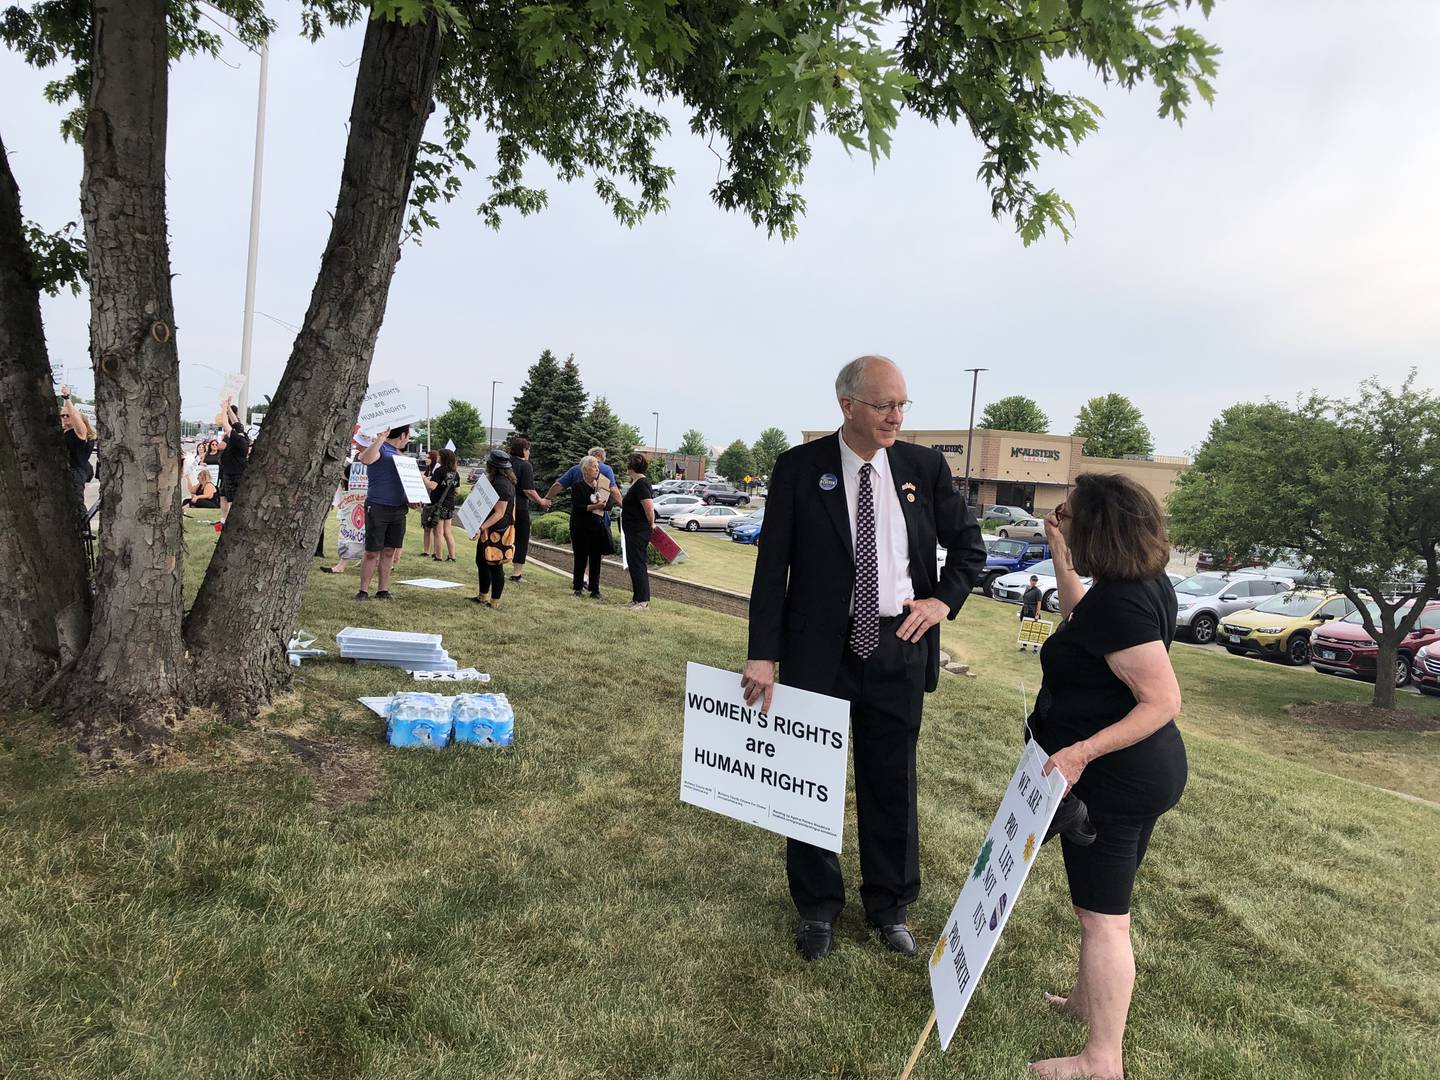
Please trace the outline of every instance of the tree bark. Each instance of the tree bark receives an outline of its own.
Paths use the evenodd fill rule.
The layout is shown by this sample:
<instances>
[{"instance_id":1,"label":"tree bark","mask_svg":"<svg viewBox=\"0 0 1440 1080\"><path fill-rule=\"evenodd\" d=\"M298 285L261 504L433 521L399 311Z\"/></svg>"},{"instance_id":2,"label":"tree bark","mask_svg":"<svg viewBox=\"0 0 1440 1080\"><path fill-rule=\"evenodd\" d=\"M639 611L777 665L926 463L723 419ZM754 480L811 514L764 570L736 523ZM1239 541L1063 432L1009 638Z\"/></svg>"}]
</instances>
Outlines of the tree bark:
<instances>
[{"instance_id":1,"label":"tree bark","mask_svg":"<svg viewBox=\"0 0 1440 1080\"><path fill-rule=\"evenodd\" d=\"M99 759L126 752L144 756L165 740L181 708L181 533L178 371L165 204L168 50L165 0L95 0L92 76L83 151L82 209L89 260L91 311L91 351L96 381L102 515L97 572L98 593L90 641L63 695L64 711L82 727L82 746Z\"/></svg>"},{"instance_id":2,"label":"tree bark","mask_svg":"<svg viewBox=\"0 0 1440 1080\"><path fill-rule=\"evenodd\" d=\"M0 637L7 645L0 653L0 704L31 700L57 669L74 661L87 643L90 615L90 590L80 534L82 518L78 501L73 496L56 407L32 255L24 237L18 187L8 164L5 146L0 140L0 428L0 564L12 569L10 584L0 598Z\"/></svg>"},{"instance_id":3,"label":"tree bark","mask_svg":"<svg viewBox=\"0 0 1440 1080\"><path fill-rule=\"evenodd\" d=\"M419 144L431 109L440 49L440 25L436 16L407 27L394 20L374 19L369 22L359 64L337 206L309 308L257 442L242 486L184 629L192 657L208 673L199 691L233 720L244 720L289 682L284 646L295 625L316 542L325 519L364 391L392 280Z\"/></svg>"}]
</instances>

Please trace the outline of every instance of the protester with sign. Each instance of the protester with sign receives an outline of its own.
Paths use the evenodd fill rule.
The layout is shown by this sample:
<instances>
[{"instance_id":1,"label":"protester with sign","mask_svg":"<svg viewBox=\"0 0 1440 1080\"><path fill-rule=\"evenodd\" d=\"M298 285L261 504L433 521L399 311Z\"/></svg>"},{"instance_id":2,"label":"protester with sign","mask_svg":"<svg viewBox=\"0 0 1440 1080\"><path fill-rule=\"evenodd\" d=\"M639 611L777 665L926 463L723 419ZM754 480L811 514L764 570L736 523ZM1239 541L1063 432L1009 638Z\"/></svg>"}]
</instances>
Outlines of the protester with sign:
<instances>
[{"instance_id":1,"label":"protester with sign","mask_svg":"<svg viewBox=\"0 0 1440 1080\"><path fill-rule=\"evenodd\" d=\"M378 566L380 584L375 599L391 600L388 586L392 568L403 546L409 504L394 460L403 451L410 439L409 424L390 430L383 430L375 435L358 459L367 469L368 489L365 505L365 549L360 571L360 588L354 599L358 601L370 600L369 586Z\"/></svg>"},{"instance_id":2,"label":"protester with sign","mask_svg":"<svg viewBox=\"0 0 1440 1080\"><path fill-rule=\"evenodd\" d=\"M421 475L433 501L421 514L428 512L432 518L433 550L431 556L433 561L455 561L455 542L453 536L452 524L455 511L455 499L460 480L454 451L447 448L436 452L436 464ZM442 545L447 549L447 557L442 560L441 555Z\"/></svg>"},{"instance_id":3,"label":"protester with sign","mask_svg":"<svg viewBox=\"0 0 1440 1080\"><path fill-rule=\"evenodd\" d=\"M220 519L216 526L217 531L222 529L227 519L230 508L237 497L244 471L248 462L250 438L236 408L228 395L222 401L222 407L215 422L222 427L223 435L219 462L220 480Z\"/></svg>"},{"instance_id":4,"label":"protester with sign","mask_svg":"<svg viewBox=\"0 0 1440 1080\"><path fill-rule=\"evenodd\" d=\"M434 474L438 467L439 452L432 449L427 452L426 460L420 470L422 478L429 493L429 503L422 508L420 518L422 529L422 557L432 556L432 542L435 538L436 524L434 509L438 494L437 487L433 482ZM434 555L438 557L439 549L438 542L434 547Z\"/></svg>"},{"instance_id":5,"label":"protester with sign","mask_svg":"<svg viewBox=\"0 0 1440 1080\"><path fill-rule=\"evenodd\" d=\"M1158 817L1179 802L1187 777L1186 753L1175 719L1181 707L1180 692L1168 654L1176 623L1176 596L1165 573L1170 550L1162 511L1151 493L1123 475L1081 473L1067 499L1046 519L1064 623L1048 638L1041 652L1043 683L1029 724L1037 742L1050 756L1044 770L1057 769L1088 807L1097 838L1084 847L1062 832L1062 849L1072 900L1081 928L1080 968L1069 997L1050 996L1053 1006L1089 1024L1089 1040L1080 1055L1037 1062L1031 1067L1043 1077L1121 1078L1123 1037L1135 976L1129 914L1135 878ZM1094 578L1087 592L1080 575Z\"/></svg>"},{"instance_id":6,"label":"protester with sign","mask_svg":"<svg viewBox=\"0 0 1440 1080\"><path fill-rule=\"evenodd\" d=\"M628 462L630 485L622 501L621 525L632 586L632 600L630 607L636 609L648 609L650 594L648 571L648 550L655 523L654 494L647 475L648 461L643 454L633 453Z\"/></svg>"},{"instance_id":7,"label":"protester with sign","mask_svg":"<svg viewBox=\"0 0 1440 1080\"><path fill-rule=\"evenodd\" d=\"M61 387L60 415L72 486L83 509L85 502L84 489L94 476L91 460L96 444L96 434L84 415L74 404L68 384Z\"/></svg>"},{"instance_id":8,"label":"protester with sign","mask_svg":"<svg viewBox=\"0 0 1440 1080\"><path fill-rule=\"evenodd\" d=\"M620 495L615 475L611 467L605 463L605 450L601 447L593 447L588 450L586 460L593 457L598 465L600 480L595 484L590 485L593 489L600 490L605 494L604 510L600 514L607 533L611 522L609 508L609 502L620 502ZM562 490L569 490L582 479L583 461L573 466L552 484L546 495L546 500L551 500Z\"/></svg>"},{"instance_id":9,"label":"protester with sign","mask_svg":"<svg viewBox=\"0 0 1440 1080\"><path fill-rule=\"evenodd\" d=\"M515 479L509 455L496 447L489 452L486 463L486 476L498 497L479 530L476 559L479 576L479 594L471 601L484 604L493 609L499 606L505 583L505 563L513 556L515 531L514 527Z\"/></svg>"},{"instance_id":10,"label":"protester with sign","mask_svg":"<svg viewBox=\"0 0 1440 1080\"><path fill-rule=\"evenodd\" d=\"M515 513L515 526L516 530L514 566L511 582L522 582L524 565L528 557L531 525L530 508L531 502L544 511L550 510L551 503L549 499L539 495L535 487L534 470L529 460L530 454L530 441L522 436L515 436L510 442L510 455L516 479L517 503Z\"/></svg>"},{"instance_id":11,"label":"protester with sign","mask_svg":"<svg viewBox=\"0 0 1440 1080\"><path fill-rule=\"evenodd\" d=\"M836 434L792 448L780 456L773 468L766 509L765 542L758 555L750 606L749 652L742 679L747 701L769 711L778 670L779 682L850 701L862 883L860 893L867 916L888 948L909 956L917 950L905 916L920 887L915 758L924 694L937 688L939 667L939 622L956 616L986 562L977 521L950 485L950 470L941 454L897 439L909 402L902 373L889 359L866 355L844 366L834 384L844 424ZM837 854L791 838L787 843L787 875L800 920L795 944L808 961L828 956L846 893ZM948 549L945 566L936 573L936 544Z\"/></svg>"},{"instance_id":12,"label":"protester with sign","mask_svg":"<svg viewBox=\"0 0 1440 1080\"><path fill-rule=\"evenodd\" d=\"M583 597L586 581L591 599L600 599L600 579L602 558L614 552L610 531L605 521L606 508L614 491L614 485L605 486L601 462L592 454L580 461L578 478L568 485L571 491L570 531L574 563L572 585L575 597Z\"/></svg>"}]
</instances>

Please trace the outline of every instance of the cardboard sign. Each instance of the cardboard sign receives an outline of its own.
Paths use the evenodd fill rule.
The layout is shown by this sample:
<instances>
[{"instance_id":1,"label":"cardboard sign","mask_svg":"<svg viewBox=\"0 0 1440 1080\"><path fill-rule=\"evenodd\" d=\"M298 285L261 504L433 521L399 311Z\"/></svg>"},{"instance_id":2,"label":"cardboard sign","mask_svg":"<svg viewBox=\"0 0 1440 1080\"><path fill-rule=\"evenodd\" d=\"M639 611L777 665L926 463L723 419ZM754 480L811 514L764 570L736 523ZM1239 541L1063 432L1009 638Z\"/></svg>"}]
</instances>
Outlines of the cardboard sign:
<instances>
[{"instance_id":1,"label":"cardboard sign","mask_svg":"<svg viewBox=\"0 0 1440 1080\"><path fill-rule=\"evenodd\" d=\"M393 380L370 386L362 402L358 422L358 434L362 436L372 436L383 430L405 425L419 418L421 414Z\"/></svg>"},{"instance_id":2,"label":"cardboard sign","mask_svg":"<svg viewBox=\"0 0 1440 1080\"><path fill-rule=\"evenodd\" d=\"M739 674L693 663L687 665L680 801L836 852L841 850L848 758L850 704L842 700L777 684L770 715L744 703Z\"/></svg>"},{"instance_id":3,"label":"cardboard sign","mask_svg":"<svg viewBox=\"0 0 1440 1080\"><path fill-rule=\"evenodd\" d=\"M671 537L658 524L652 532L651 544L665 559L667 563L672 565L682 562L687 558L686 554Z\"/></svg>"},{"instance_id":4,"label":"cardboard sign","mask_svg":"<svg viewBox=\"0 0 1440 1080\"><path fill-rule=\"evenodd\" d=\"M414 458L407 454L397 453L391 459L395 465L407 502L424 505L430 503L430 494L420 474L418 464Z\"/></svg>"},{"instance_id":5,"label":"cardboard sign","mask_svg":"<svg viewBox=\"0 0 1440 1080\"><path fill-rule=\"evenodd\" d=\"M929 960L929 976L942 1049L947 1048L1010 916L1060 802L1067 783L1057 770L1043 777L1040 770L1049 756L1032 740L1027 743L971 871Z\"/></svg>"},{"instance_id":6,"label":"cardboard sign","mask_svg":"<svg viewBox=\"0 0 1440 1080\"><path fill-rule=\"evenodd\" d=\"M457 511L455 518L470 538L475 539L485 519L498 501L498 495L487 476L481 475Z\"/></svg>"}]
</instances>

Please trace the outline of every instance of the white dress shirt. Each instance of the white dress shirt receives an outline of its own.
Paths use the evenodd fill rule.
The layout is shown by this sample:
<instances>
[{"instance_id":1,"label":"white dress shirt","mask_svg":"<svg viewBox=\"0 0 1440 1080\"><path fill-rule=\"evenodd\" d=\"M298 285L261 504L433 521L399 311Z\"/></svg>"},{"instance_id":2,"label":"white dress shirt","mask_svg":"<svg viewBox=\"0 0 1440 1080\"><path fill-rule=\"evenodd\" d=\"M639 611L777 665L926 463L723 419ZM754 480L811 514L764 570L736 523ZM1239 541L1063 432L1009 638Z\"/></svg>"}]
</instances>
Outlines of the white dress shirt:
<instances>
[{"instance_id":1,"label":"white dress shirt","mask_svg":"<svg viewBox=\"0 0 1440 1080\"><path fill-rule=\"evenodd\" d=\"M875 516L878 581L878 613L880 617L894 616L903 613L903 602L915 598L909 567L908 536L903 513L891 473L886 450L881 447L868 462L872 467L871 485ZM855 542L861 466L867 463L847 445L841 433L839 441L844 487L847 499L849 523L853 549ZM851 608L853 614L854 599L852 591Z\"/></svg>"}]
</instances>

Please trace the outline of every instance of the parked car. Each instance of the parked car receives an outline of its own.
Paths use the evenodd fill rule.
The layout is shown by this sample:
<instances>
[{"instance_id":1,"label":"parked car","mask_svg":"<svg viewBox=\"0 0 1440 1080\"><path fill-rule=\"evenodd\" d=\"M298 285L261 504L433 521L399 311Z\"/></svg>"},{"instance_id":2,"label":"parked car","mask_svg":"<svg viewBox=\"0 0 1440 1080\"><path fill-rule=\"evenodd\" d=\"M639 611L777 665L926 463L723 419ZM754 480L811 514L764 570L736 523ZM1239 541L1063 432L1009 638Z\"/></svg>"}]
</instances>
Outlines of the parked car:
<instances>
[{"instance_id":1,"label":"parked car","mask_svg":"<svg viewBox=\"0 0 1440 1080\"><path fill-rule=\"evenodd\" d=\"M653 486L654 497L658 498L666 495L682 493L681 489L685 486L686 482L678 479L666 479Z\"/></svg>"},{"instance_id":2,"label":"parked car","mask_svg":"<svg viewBox=\"0 0 1440 1080\"><path fill-rule=\"evenodd\" d=\"M664 523L670 522L673 515L690 511L704 505L700 499L692 495L674 494L661 497L652 501L657 522Z\"/></svg>"},{"instance_id":3,"label":"parked car","mask_svg":"<svg viewBox=\"0 0 1440 1080\"><path fill-rule=\"evenodd\" d=\"M1000 538L1009 538L1035 540L1043 540L1045 536L1043 520L1031 517L1006 522L998 527L997 533Z\"/></svg>"},{"instance_id":4,"label":"parked car","mask_svg":"<svg viewBox=\"0 0 1440 1080\"><path fill-rule=\"evenodd\" d=\"M1316 670L1332 674L1353 676L1370 681L1375 681L1379 646L1365 628L1361 614L1357 609L1350 617L1313 634L1310 663ZM1396 687L1403 687L1412 680L1414 660L1420 649L1440 640L1440 601L1433 601L1426 606L1413 630L1401 641L1393 675ZM1396 616L1408 613L1409 604ZM1372 619L1378 618L1378 612L1372 608Z\"/></svg>"},{"instance_id":5,"label":"parked car","mask_svg":"<svg viewBox=\"0 0 1440 1080\"><path fill-rule=\"evenodd\" d=\"M1434 642L1421 648L1416 652L1412 665L1412 678L1417 689L1423 694L1431 696L1440 696L1440 642Z\"/></svg>"},{"instance_id":6,"label":"parked car","mask_svg":"<svg viewBox=\"0 0 1440 1080\"><path fill-rule=\"evenodd\" d=\"M725 505L729 506L748 505L750 500L748 493L740 490L725 482L705 484L696 494L708 505Z\"/></svg>"},{"instance_id":7,"label":"parked car","mask_svg":"<svg viewBox=\"0 0 1440 1080\"><path fill-rule=\"evenodd\" d=\"M1187 638L1196 644L1205 645L1214 641L1221 620L1235 612L1253 607L1268 597L1290 590L1294 585L1290 580L1242 574L1205 573L1191 576L1175 586L1177 597L1177 636Z\"/></svg>"},{"instance_id":8,"label":"parked car","mask_svg":"<svg viewBox=\"0 0 1440 1080\"><path fill-rule=\"evenodd\" d=\"M1018 506L993 505L985 509L981 515L982 520L992 520L1009 522L1033 517L1030 511Z\"/></svg>"},{"instance_id":9,"label":"parked car","mask_svg":"<svg viewBox=\"0 0 1440 1080\"><path fill-rule=\"evenodd\" d=\"M741 516L727 523L726 529L727 533L733 535L736 529L743 525L753 524L757 524L762 521L765 513L763 506L762 508Z\"/></svg>"},{"instance_id":10,"label":"parked car","mask_svg":"<svg viewBox=\"0 0 1440 1080\"><path fill-rule=\"evenodd\" d=\"M1341 594L1305 589L1295 589L1265 599L1249 610L1236 612L1223 620L1219 628L1219 640L1234 655L1252 654L1271 659L1279 659L1293 666L1309 663L1312 634L1329 622L1342 619L1356 610L1355 605Z\"/></svg>"},{"instance_id":11,"label":"parked car","mask_svg":"<svg viewBox=\"0 0 1440 1080\"><path fill-rule=\"evenodd\" d=\"M669 520L672 527L691 532L697 532L703 530L724 530L727 521L741 516L739 511L732 507L724 506L697 506L692 509L674 514Z\"/></svg>"},{"instance_id":12,"label":"parked car","mask_svg":"<svg viewBox=\"0 0 1440 1080\"><path fill-rule=\"evenodd\" d=\"M1231 572L1258 565L1258 560L1229 552L1219 552L1199 551L1196 557L1196 574L1214 572Z\"/></svg>"},{"instance_id":13,"label":"parked car","mask_svg":"<svg viewBox=\"0 0 1440 1080\"><path fill-rule=\"evenodd\" d=\"M726 526L733 542L758 545L760 536L763 526L763 520L757 519L752 516L731 525Z\"/></svg>"},{"instance_id":14,"label":"parked car","mask_svg":"<svg viewBox=\"0 0 1440 1080\"><path fill-rule=\"evenodd\" d=\"M478 467L470 469L467 475L467 482L473 485L473 484L477 483L481 474L481 471Z\"/></svg>"},{"instance_id":15,"label":"parked car","mask_svg":"<svg viewBox=\"0 0 1440 1080\"><path fill-rule=\"evenodd\" d=\"M1049 558L1049 547L1043 542L1026 541L1015 539L999 538L987 544L987 555L986 566L974 586L990 597L994 582L1005 575L1028 569L1033 565Z\"/></svg>"}]
</instances>

